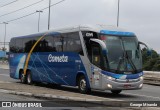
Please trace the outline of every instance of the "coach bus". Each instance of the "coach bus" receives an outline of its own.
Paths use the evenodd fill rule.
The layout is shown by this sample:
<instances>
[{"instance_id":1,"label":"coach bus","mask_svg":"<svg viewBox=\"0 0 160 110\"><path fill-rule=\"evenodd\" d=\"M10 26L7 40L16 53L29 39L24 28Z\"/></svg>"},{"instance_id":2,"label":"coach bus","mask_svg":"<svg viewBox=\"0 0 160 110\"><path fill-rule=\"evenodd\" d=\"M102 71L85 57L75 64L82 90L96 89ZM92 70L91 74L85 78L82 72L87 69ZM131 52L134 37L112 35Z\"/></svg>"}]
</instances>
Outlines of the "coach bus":
<instances>
[{"instance_id":1,"label":"coach bus","mask_svg":"<svg viewBox=\"0 0 160 110\"><path fill-rule=\"evenodd\" d=\"M74 86L78 88L81 93L87 93L93 90L110 90L114 94L119 94L123 90L128 90L141 89L143 85L142 57L141 52L140 43L137 39L135 34L113 26L95 25L83 25L79 26L71 27L40 33L24 36L15 37L11 39L10 44L10 53L9 57L10 71L10 77L15 79L19 79L23 83L31 84L34 82L38 82L70 86Z\"/></svg>"}]
</instances>

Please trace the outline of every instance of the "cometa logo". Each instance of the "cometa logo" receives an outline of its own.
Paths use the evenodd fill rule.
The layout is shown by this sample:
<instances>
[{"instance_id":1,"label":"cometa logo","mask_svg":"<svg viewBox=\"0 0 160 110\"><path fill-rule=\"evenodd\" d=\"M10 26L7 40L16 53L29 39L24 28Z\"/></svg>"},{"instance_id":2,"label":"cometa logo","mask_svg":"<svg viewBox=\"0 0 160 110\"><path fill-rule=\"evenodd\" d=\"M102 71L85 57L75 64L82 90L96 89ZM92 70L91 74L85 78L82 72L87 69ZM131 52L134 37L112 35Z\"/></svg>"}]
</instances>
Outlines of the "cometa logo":
<instances>
[{"instance_id":1,"label":"cometa logo","mask_svg":"<svg viewBox=\"0 0 160 110\"><path fill-rule=\"evenodd\" d=\"M51 53L48 57L48 61L51 62L68 62L68 56L63 56L65 55L61 56L52 56Z\"/></svg>"}]
</instances>

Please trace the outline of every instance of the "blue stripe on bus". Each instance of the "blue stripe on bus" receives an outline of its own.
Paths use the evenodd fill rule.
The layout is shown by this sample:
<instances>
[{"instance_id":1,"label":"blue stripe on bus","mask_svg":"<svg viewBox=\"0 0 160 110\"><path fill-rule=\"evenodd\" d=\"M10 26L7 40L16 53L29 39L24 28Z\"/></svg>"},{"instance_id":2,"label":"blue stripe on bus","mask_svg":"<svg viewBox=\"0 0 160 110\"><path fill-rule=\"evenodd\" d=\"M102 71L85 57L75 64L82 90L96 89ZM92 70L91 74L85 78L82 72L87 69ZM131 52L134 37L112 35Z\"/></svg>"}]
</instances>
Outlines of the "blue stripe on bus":
<instances>
[{"instance_id":1,"label":"blue stripe on bus","mask_svg":"<svg viewBox=\"0 0 160 110\"><path fill-rule=\"evenodd\" d=\"M136 79L140 77L141 75L142 77L144 73L142 72L135 74L117 74L105 71L100 72L105 75L110 76L117 79L121 79L123 77L124 78L125 76L125 79Z\"/></svg>"},{"instance_id":2,"label":"blue stripe on bus","mask_svg":"<svg viewBox=\"0 0 160 110\"><path fill-rule=\"evenodd\" d=\"M29 61L28 69L31 69L33 81L42 82L53 83L65 85L76 86L76 77L78 73L79 72L83 73L86 78L87 82L87 86L90 88L89 80L83 63L80 57L77 53L69 52L58 52L60 53L54 52L44 52L46 53L40 52L36 52L31 55L31 59ZM18 79L19 77L19 70L22 69L23 69L25 61L27 54L25 53L23 54L12 54L13 58L10 59L10 66L12 66L11 70L10 71L10 76L13 78ZM62 60L64 59L60 58L59 61L55 58L56 59L52 59L56 61L50 61L49 63L49 56L50 54L54 56L68 56L68 62L63 62ZM79 62L77 63L74 61L78 60Z\"/></svg>"},{"instance_id":3,"label":"blue stripe on bus","mask_svg":"<svg viewBox=\"0 0 160 110\"><path fill-rule=\"evenodd\" d=\"M109 35L122 36L129 36L127 37L132 36L132 37L136 35L132 32L128 32L116 31L105 30L101 30L100 33L103 34Z\"/></svg>"}]
</instances>

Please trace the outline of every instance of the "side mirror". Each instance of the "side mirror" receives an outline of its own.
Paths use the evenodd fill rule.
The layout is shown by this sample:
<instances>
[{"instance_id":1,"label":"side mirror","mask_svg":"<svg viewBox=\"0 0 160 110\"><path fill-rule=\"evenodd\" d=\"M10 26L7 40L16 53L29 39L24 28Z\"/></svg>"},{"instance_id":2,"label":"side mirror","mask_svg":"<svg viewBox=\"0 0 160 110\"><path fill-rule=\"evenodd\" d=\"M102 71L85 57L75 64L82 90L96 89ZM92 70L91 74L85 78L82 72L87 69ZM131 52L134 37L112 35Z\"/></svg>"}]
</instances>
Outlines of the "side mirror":
<instances>
[{"instance_id":1,"label":"side mirror","mask_svg":"<svg viewBox=\"0 0 160 110\"><path fill-rule=\"evenodd\" d=\"M106 56L107 54L107 50L102 50L102 54Z\"/></svg>"},{"instance_id":2,"label":"side mirror","mask_svg":"<svg viewBox=\"0 0 160 110\"><path fill-rule=\"evenodd\" d=\"M98 43L101 47L102 49L102 54L106 56L108 52L107 53L106 45L102 40L96 39L90 39L90 41Z\"/></svg>"},{"instance_id":3,"label":"side mirror","mask_svg":"<svg viewBox=\"0 0 160 110\"><path fill-rule=\"evenodd\" d=\"M145 43L139 41L138 44L140 45L144 45L147 49L147 55L150 56L151 56L152 52L152 49L148 47Z\"/></svg>"}]
</instances>

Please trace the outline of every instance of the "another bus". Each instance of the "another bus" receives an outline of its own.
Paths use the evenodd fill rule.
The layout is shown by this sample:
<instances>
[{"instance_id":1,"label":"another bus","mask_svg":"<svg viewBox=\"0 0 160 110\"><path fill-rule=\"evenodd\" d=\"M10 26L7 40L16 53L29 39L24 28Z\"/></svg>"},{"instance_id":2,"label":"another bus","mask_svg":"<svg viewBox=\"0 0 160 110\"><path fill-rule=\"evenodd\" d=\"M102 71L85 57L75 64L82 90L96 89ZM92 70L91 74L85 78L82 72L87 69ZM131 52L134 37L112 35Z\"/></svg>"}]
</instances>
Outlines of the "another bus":
<instances>
[{"instance_id":1,"label":"another bus","mask_svg":"<svg viewBox=\"0 0 160 110\"><path fill-rule=\"evenodd\" d=\"M81 25L83 26L78 26L66 28L40 33L25 36L15 37L11 39L10 44L10 53L9 57L10 71L10 77L15 79L19 79L23 83L31 84L34 82L46 82L44 83L72 86L78 86L80 93L89 93L92 89L99 90L111 90L111 92L115 94L119 94L122 90L126 90L141 89L143 85L142 57L140 48L139 43L135 34L113 26L95 25Z\"/></svg>"}]
</instances>

